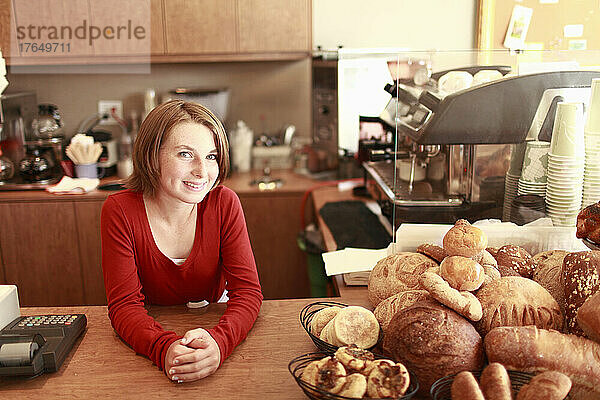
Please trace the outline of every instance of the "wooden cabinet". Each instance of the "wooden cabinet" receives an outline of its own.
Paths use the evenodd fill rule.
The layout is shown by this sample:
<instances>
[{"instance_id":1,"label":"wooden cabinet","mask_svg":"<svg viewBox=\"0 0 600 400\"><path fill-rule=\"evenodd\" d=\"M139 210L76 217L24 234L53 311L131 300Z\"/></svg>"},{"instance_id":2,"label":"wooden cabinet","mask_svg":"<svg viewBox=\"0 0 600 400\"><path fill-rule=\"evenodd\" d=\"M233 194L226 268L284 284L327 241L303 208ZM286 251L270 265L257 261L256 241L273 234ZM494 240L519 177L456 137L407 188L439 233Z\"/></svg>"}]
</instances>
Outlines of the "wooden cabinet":
<instances>
[{"instance_id":1,"label":"wooden cabinet","mask_svg":"<svg viewBox=\"0 0 600 400\"><path fill-rule=\"evenodd\" d=\"M0 245L2 253L6 284L17 284L21 306L64 305L84 304L84 290L81 284L82 275L78 243L78 227L76 223L73 202L20 202L18 203L0 203Z\"/></svg>"}]
</instances>

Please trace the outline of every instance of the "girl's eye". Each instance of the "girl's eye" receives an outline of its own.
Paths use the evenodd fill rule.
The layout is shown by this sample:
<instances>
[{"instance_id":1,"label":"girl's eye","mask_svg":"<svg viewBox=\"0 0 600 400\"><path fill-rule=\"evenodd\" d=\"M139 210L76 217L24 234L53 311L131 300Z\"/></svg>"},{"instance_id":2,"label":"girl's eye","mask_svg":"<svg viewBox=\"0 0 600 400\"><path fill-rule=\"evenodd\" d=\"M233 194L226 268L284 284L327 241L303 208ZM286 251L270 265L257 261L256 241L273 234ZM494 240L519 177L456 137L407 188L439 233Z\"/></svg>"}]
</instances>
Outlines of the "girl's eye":
<instances>
[{"instance_id":1,"label":"girl's eye","mask_svg":"<svg viewBox=\"0 0 600 400\"><path fill-rule=\"evenodd\" d=\"M188 151L182 151L178 153L178 155L184 158L192 158L192 153Z\"/></svg>"},{"instance_id":2,"label":"girl's eye","mask_svg":"<svg viewBox=\"0 0 600 400\"><path fill-rule=\"evenodd\" d=\"M208 154L207 157L208 160L217 160L217 154Z\"/></svg>"}]
</instances>

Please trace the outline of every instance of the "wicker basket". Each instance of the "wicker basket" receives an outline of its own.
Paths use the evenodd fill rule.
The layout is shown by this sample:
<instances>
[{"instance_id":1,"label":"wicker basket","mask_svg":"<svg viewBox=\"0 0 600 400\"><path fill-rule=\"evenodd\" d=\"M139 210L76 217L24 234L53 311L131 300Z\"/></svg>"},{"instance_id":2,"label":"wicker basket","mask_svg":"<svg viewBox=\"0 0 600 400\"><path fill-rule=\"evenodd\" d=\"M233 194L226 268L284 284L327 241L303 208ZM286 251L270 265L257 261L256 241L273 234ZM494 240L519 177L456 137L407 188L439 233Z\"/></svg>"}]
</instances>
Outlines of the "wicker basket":
<instances>
[{"instance_id":1,"label":"wicker basket","mask_svg":"<svg viewBox=\"0 0 600 400\"><path fill-rule=\"evenodd\" d=\"M451 400L451 386L456 375L457 374L452 374L437 380L432 386L430 390L431 397L435 400ZM528 383L536 375L518 371L507 371L509 376L513 393L515 398L521 387ZM472 373L478 381L482 372L482 371L474 371ZM569 395L564 399L573 399Z\"/></svg>"},{"instance_id":2,"label":"wicker basket","mask_svg":"<svg viewBox=\"0 0 600 400\"><path fill-rule=\"evenodd\" d=\"M309 398L315 400L331 399L340 400L351 399L347 397L333 394L325 391L315 386L308 383L301 379L302 373L306 366L313 361L321 359L331 354L323 352L317 352L304 354L293 359L288 365L288 369L300 387ZM414 397L419 389L419 385L416 376L409 371L410 383L405 395L397 398L398 399L410 399ZM373 398L363 397L363 399L371 399ZM376 359L382 358L377 356L376 355Z\"/></svg>"}]
</instances>

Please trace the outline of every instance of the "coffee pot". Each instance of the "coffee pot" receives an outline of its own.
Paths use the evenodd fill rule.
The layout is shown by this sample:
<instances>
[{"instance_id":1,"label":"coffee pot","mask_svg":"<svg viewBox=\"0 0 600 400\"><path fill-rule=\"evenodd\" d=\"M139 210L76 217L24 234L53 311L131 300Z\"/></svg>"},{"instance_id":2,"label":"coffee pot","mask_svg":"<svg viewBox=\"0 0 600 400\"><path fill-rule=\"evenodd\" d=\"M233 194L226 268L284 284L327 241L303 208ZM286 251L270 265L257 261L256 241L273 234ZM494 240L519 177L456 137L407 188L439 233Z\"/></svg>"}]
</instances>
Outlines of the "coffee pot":
<instances>
[{"instance_id":1,"label":"coffee pot","mask_svg":"<svg viewBox=\"0 0 600 400\"><path fill-rule=\"evenodd\" d=\"M55 164L53 157L41 151L39 147L28 146L26 157L19 162L19 173L25 181L32 182L39 182L49 180L54 176Z\"/></svg>"},{"instance_id":2,"label":"coffee pot","mask_svg":"<svg viewBox=\"0 0 600 400\"><path fill-rule=\"evenodd\" d=\"M38 104L38 116L33 120L32 125L34 135L42 139L53 138L62 135L63 128L63 124L60 113L57 106L53 104Z\"/></svg>"}]
</instances>

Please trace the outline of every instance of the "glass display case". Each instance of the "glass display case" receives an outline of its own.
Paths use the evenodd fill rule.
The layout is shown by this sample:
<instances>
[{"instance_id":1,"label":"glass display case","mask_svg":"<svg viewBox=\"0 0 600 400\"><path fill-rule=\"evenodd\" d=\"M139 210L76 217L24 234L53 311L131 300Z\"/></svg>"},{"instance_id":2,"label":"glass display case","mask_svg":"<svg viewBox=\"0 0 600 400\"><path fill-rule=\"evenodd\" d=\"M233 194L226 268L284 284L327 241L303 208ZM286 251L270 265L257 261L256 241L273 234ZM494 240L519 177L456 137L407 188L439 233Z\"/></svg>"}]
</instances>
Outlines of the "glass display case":
<instances>
[{"instance_id":1,"label":"glass display case","mask_svg":"<svg viewBox=\"0 0 600 400\"><path fill-rule=\"evenodd\" d=\"M592 88L600 85L600 51L425 51L340 49L338 59L338 141L340 150L355 153L365 170L365 183L369 192L378 202L395 229L401 222L438 223L453 223L462 217L471 221L490 218L509 220L521 224L543 216L551 217L555 225L574 226L577 214L582 206L600 200L600 170L594 169L600 162L599 127L591 126L595 114L600 119L600 99L592 97Z\"/></svg>"}]
</instances>

